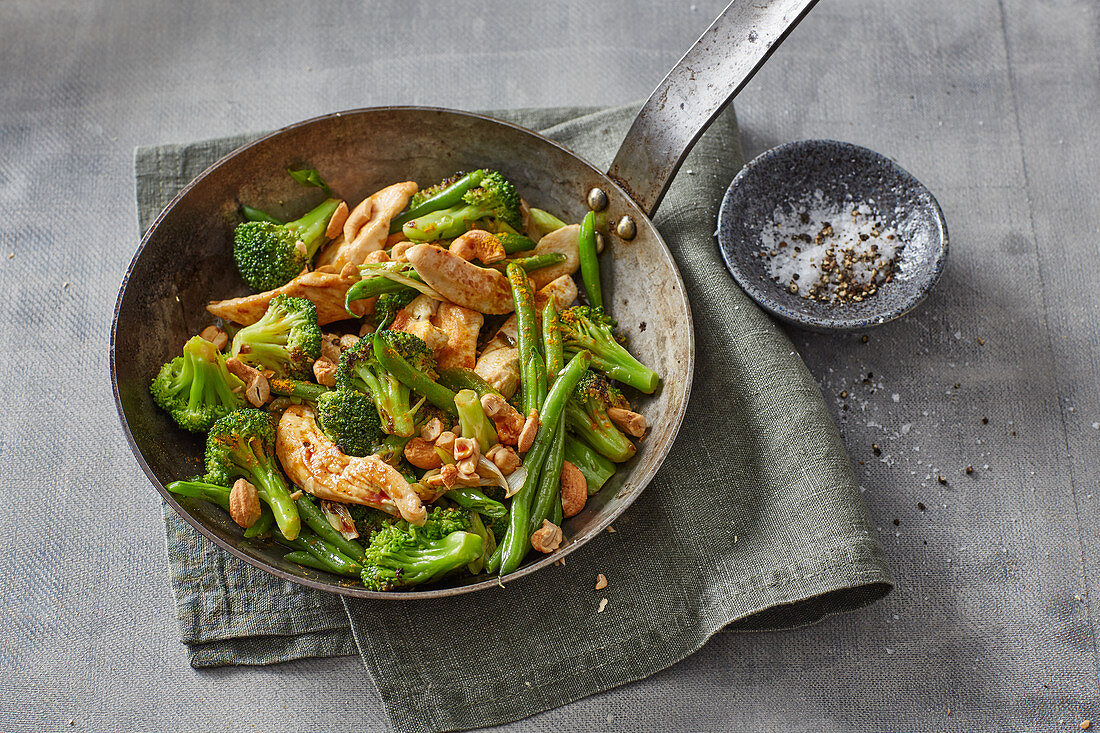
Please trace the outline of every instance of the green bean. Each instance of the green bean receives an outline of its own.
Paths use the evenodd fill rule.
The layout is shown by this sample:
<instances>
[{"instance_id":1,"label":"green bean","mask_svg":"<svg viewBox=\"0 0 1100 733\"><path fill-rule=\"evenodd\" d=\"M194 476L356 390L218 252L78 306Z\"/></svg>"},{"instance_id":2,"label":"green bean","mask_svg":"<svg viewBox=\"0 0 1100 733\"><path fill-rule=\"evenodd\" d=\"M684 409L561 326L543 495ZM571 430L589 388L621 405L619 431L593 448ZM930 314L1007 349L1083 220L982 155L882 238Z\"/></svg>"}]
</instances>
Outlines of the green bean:
<instances>
[{"instance_id":1,"label":"green bean","mask_svg":"<svg viewBox=\"0 0 1100 733\"><path fill-rule=\"evenodd\" d=\"M599 265L597 254L595 230L595 212L589 211L582 221L580 228L578 248L581 272L590 305L602 308L603 304Z\"/></svg>"},{"instance_id":2,"label":"green bean","mask_svg":"<svg viewBox=\"0 0 1100 733\"><path fill-rule=\"evenodd\" d=\"M318 560L328 565L331 572L348 575L358 575L362 569L361 565L345 555L333 546L324 542L319 536L308 532L300 534L295 540L288 540L276 533L275 539L285 546L308 553Z\"/></svg>"},{"instance_id":3,"label":"green bean","mask_svg":"<svg viewBox=\"0 0 1100 733\"><path fill-rule=\"evenodd\" d=\"M305 551L295 550L284 555L282 559L307 567L331 573L338 573L334 568Z\"/></svg>"},{"instance_id":4,"label":"green bean","mask_svg":"<svg viewBox=\"0 0 1100 733\"><path fill-rule=\"evenodd\" d=\"M571 435L566 438L565 445L564 458L576 466L586 479L588 495L592 495L598 492L615 471L615 465L585 443Z\"/></svg>"},{"instance_id":5,"label":"green bean","mask_svg":"<svg viewBox=\"0 0 1100 733\"><path fill-rule=\"evenodd\" d=\"M541 526L544 519L550 518L555 504L560 507L560 482L564 450L565 430L563 421L556 431L553 444L542 470L531 514L530 531L532 533ZM543 343L546 354L546 371L551 384L564 365L564 358L561 331L554 300L550 297L543 310L542 319Z\"/></svg>"},{"instance_id":6,"label":"green bean","mask_svg":"<svg viewBox=\"0 0 1100 733\"><path fill-rule=\"evenodd\" d=\"M422 215L451 207L461 202L464 195L470 190L478 186L484 176L484 170L479 169L465 175L438 193L391 220L389 233L393 234L401 230L404 224Z\"/></svg>"},{"instance_id":7,"label":"green bean","mask_svg":"<svg viewBox=\"0 0 1100 733\"><path fill-rule=\"evenodd\" d=\"M269 391L274 394L311 400L315 400L323 394L329 391L328 387L310 382L285 378L273 378L269 380Z\"/></svg>"},{"instance_id":8,"label":"green bean","mask_svg":"<svg viewBox=\"0 0 1100 733\"><path fill-rule=\"evenodd\" d=\"M587 351L580 351L562 371L548 394L540 417L541 425L531 449L526 455L523 464L528 473L520 489L512 498L508 532L503 542L504 547L499 574L505 575L516 570L530 549L530 535L528 531L532 502L542 468L553 443L554 433L561 423L564 406L580 379L591 363L591 354Z\"/></svg>"},{"instance_id":9,"label":"green bean","mask_svg":"<svg viewBox=\"0 0 1100 733\"><path fill-rule=\"evenodd\" d=\"M527 272L562 263L567 259L565 254L553 252L530 255L532 256L514 258L497 262L492 266L496 269L503 269L512 263L517 264Z\"/></svg>"},{"instance_id":10,"label":"green bean","mask_svg":"<svg viewBox=\"0 0 1100 733\"><path fill-rule=\"evenodd\" d=\"M306 524L311 529L322 539L335 547L355 561L362 562L365 556L365 551L361 544L346 537L331 525L319 507L312 500L309 495L304 493L296 501L301 518Z\"/></svg>"},{"instance_id":11,"label":"green bean","mask_svg":"<svg viewBox=\"0 0 1100 733\"><path fill-rule=\"evenodd\" d=\"M460 506L464 508L491 518L497 518L505 516L508 510L503 504L492 499L476 488L470 487L456 487L446 492L445 496Z\"/></svg>"},{"instance_id":12,"label":"green bean","mask_svg":"<svg viewBox=\"0 0 1100 733\"><path fill-rule=\"evenodd\" d=\"M488 553L488 531L481 520L478 512L470 512L470 532L477 535L482 538L482 545L483 549L481 554L467 565L467 569L471 574L476 575L481 572L485 565L486 557Z\"/></svg>"},{"instance_id":13,"label":"green bean","mask_svg":"<svg viewBox=\"0 0 1100 733\"><path fill-rule=\"evenodd\" d=\"M471 369L460 367L438 369L440 383L450 389L456 392L466 389L472 390L478 394L479 398L486 394L492 394L503 396L477 373Z\"/></svg>"},{"instance_id":14,"label":"green bean","mask_svg":"<svg viewBox=\"0 0 1100 733\"><path fill-rule=\"evenodd\" d=\"M435 406L454 416L459 415L454 400L455 392L442 385L437 383L408 363L396 350L380 337L380 332L376 332L373 341L375 355L379 362L401 382L424 397Z\"/></svg>"},{"instance_id":15,"label":"green bean","mask_svg":"<svg viewBox=\"0 0 1100 733\"><path fill-rule=\"evenodd\" d=\"M533 409L538 409L541 404L537 382L537 366L542 364L536 342L538 335L538 328L534 307L534 297L530 283L525 272L518 264L508 263L507 274L511 289L517 321L519 359L521 368L522 406L525 417Z\"/></svg>"},{"instance_id":16,"label":"green bean","mask_svg":"<svg viewBox=\"0 0 1100 733\"><path fill-rule=\"evenodd\" d=\"M521 234L510 232L500 232L495 235L507 254L511 254L534 249L537 245L535 241Z\"/></svg>"},{"instance_id":17,"label":"green bean","mask_svg":"<svg viewBox=\"0 0 1100 733\"><path fill-rule=\"evenodd\" d=\"M357 281L348 290L345 297L345 310L355 318L361 317L350 310L350 303L370 298L389 293L400 292L413 289L410 286L381 276L375 276ZM404 274L411 279L421 281L420 276L415 271Z\"/></svg>"}]
</instances>

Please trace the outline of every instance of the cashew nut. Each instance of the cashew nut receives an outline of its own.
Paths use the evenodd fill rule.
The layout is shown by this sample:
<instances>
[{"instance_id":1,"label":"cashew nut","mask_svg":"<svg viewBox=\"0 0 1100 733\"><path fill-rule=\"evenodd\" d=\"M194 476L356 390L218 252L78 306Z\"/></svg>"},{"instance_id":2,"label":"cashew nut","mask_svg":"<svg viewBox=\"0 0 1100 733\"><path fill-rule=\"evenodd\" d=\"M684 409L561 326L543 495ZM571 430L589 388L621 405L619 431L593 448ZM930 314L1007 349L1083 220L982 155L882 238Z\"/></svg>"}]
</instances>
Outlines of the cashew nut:
<instances>
[{"instance_id":1,"label":"cashew nut","mask_svg":"<svg viewBox=\"0 0 1100 733\"><path fill-rule=\"evenodd\" d=\"M441 467L443 463L433 443L419 437L414 437L405 444L404 454L409 463L418 469L428 470Z\"/></svg>"},{"instance_id":2,"label":"cashew nut","mask_svg":"<svg viewBox=\"0 0 1100 733\"><path fill-rule=\"evenodd\" d=\"M645 417L640 414L627 409L616 407L612 407L607 410L608 416L613 423L626 433L636 438L642 438L647 430L647 423Z\"/></svg>"},{"instance_id":3,"label":"cashew nut","mask_svg":"<svg viewBox=\"0 0 1100 733\"><path fill-rule=\"evenodd\" d=\"M349 208L346 201L341 201L329 221L325 232L325 236L330 239L334 239L342 234L344 226L349 214Z\"/></svg>"},{"instance_id":4,"label":"cashew nut","mask_svg":"<svg viewBox=\"0 0 1100 733\"><path fill-rule=\"evenodd\" d=\"M270 398L270 389L268 380L262 372L246 364L235 357L226 360L227 370L246 383L245 396L249 403L258 408L263 406Z\"/></svg>"},{"instance_id":5,"label":"cashew nut","mask_svg":"<svg viewBox=\"0 0 1100 733\"><path fill-rule=\"evenodd\" d=\"M228 335L215 325L210 325L200 333L200 337L213 344L219 351L225 348L228 343Z\"/></svg>"},{"instance_id":6,"label":"cashew nut","mask_svg":"<svg viewBox=\"0 0 1100 733\"><path fill-rule=\"evenodd\" d=\"M528 414L519 435L516 446L517 451L522 452L527 452L532 446L540 426L539 414L537 409L532 408Z\"/></svg>"},{"instance_id":7,"label":"cashew nut","mask_svg":"<svg viewBox=\"0 0 1100 733\"><path fill-rule=\"evenodd\" d=\"M498 395L487 393L480 398L483 411L493 422L501 443L507 445L516 445L519 440L521 432L524 427L524 419L515 408Z\"/></svg>"},{"instance_id":8,"label":"cashew nut","mask_svg":"<svg viewBox=\"0 0 1100 733\"><path fill-rule=\"evenodd\" d=\"M540 289L552 281L563 275L571 275L577 271L580 265L579 252L579 225L570 225L549 233L540 239L536 247L527 256L551 253L560 253L566 255L566 260L558 264L534 270L528 274L536 289Z\"/></svg>"},{"instance_id":9,"label":"cashew nut","mask_svg":"<svg viewBox=\"0 0 1100 733\"><path fill-rule=\"evenodd\" d=\"M420 436L423 440L434 444L435 440L443 433L443 423L438 417L434 417L421 427L420 432Z\"/></svg>"},{"instance_id":10,"label":"cashew nut","mask_svg":"<svg viewBox=\"0 0 1100 733\"><path fill-rule=\"evenodd\" d=\"M257 490L254 485L242 478L238 478L232 487L229 498L230 515L234 522L243 528L249 528L260 518L262 509Z\"/></svg>"},{"instance_id":11,"label":"cashew nut","mask_svg":"<svg viewBox=\"0 0 1100 733\"><path fill-rule=\"evenodd\" d=\"M312 370L317 383L331 388L335 386L335 379L338 368L337 364L323 356L313 363Z\"/></svg>"},{"instance_id":12,"label":"cashew nut","mask_svg":"<svg viewBox=\"0 0 1100 733\"><path fill-rule=\"evenodd\" d=\"M452 242L449 251L467 261L477 259L485 265L489 265L495 262L505 259L506 253L499 239L487 231L475 229L466 232Z\"/></svg>"},{"instance_id":13,"label":"cashew nut","mask_svg":"<svg viewBox=\"0 0 1100 733\"><path fill-rule=\"evenodd\" d=\"M541 527L532 534L531 541L531 545L535 550L545 554L551 553L559 548L564 538L563 533L560 527L550 522L548 519L544 519Z\"/></svg>"},{"instance_id":14,"label":"cashew nut","mask_svg":"<svg viewBox=\"0 0 1100 733\"><path fill-rule=\"evenodd\" d=\"M563 465L560 482L560 488L563 512L563 516L567 518L574 516L584 509L587 499L587 483L583 474L575 465L568 461L563 461Z\"/></svg>"}]
</instances>

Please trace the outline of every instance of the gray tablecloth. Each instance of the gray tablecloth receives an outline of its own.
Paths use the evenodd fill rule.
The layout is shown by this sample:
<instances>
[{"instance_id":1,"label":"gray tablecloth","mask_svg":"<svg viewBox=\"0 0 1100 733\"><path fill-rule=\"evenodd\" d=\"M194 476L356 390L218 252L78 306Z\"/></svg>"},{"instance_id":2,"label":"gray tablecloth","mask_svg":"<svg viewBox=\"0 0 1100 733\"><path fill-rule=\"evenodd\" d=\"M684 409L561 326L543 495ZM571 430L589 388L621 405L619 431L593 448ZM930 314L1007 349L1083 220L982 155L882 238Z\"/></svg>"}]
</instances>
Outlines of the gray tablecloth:
<instances>
[{"instance_id":1,"label":"gray tablecloth","mask_svg":"<svg viewBox=\"0 0 1100 733\"><path fill-rule=\"evenodd\" d=\"M898 584L890 598L866 611L788 633L718 634L699 652L666 672L538 716L513 730L1068 730L1100 714L1095 611L1100 554L1100 325L1100 211L1100 81L1098 8L1093 0L911 0L823 0L737 99L747 153L800 137L832 137L867 145L895 158L936 192L948 218L954 246L945 278L914 315L859 337L791 336L830 399ZM110 401L105 345L115 290L133 249L132 151L136 146L268 129L322 112L372 104L415 103L484 108L617 103L644 96L720 8L721 2L523 4L502 2L402 3L237 3L223 6L123 1L53 4L14 0L0 6L0 343L9 365L0 375L8 403L0 422L0 479L10 508L0 516L6 611L0 619L0 728L20 731L77 730L385 729L384 716L354 657L231 670L192 671L169 623L174 608L162 564L159 507L121 438Z\"/></svg>"}]
</instances>

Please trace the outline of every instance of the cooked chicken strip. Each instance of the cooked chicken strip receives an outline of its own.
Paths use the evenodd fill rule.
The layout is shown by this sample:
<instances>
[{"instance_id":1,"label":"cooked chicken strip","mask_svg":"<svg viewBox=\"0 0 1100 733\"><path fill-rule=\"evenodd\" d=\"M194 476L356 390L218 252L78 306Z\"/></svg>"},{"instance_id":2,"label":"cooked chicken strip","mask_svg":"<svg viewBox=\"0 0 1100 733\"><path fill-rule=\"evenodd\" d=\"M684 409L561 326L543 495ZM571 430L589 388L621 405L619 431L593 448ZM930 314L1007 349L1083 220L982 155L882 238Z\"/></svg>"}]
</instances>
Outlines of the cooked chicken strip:
<instances>
[{"instance_id":1,"label":"cooked chicken strip","mask_svg":"<svg viewBox=\"0 0 1100 733\"><path fill-rule=\"evenodd\" d=\"M486 314L503 314L512 312L514 307L508 282L504 274L494 269L479 267L440 247L426 244L418 244L406 250L405 255L425 283L437 291L446 299L458 305Z\"/></svg>"},{"instance_id":2,"label":"cooked chicken strip","mask_svg":"<svg viewBox=\"0 0 1100 733\"><path fill-rule=\"evenodd\" d=\"M523 254L523 256L530 256L548 253L560 253L566 255L566 260L558 264L534 270L528 274L536 289L541 289L552 281L564 275L573 275L580 267L579 252L579 225L570 225L548 234L541 238L534 250Z\"/></svg>"},{"instance_id":3,"label":"cooked chicken strip","mask_svg":"<svg viewBox=\"0 0 1100 733\"><path fill-rule=\"evenodd\" d=\"M276 454L291 481L318 498L373 507L399 516L413 524L424 525L427 510L413 488L397 470L376 456L354 457L345 455L317 426L313 409L305 405L292 405L284 411L277 427L276 438Z\"/></svg>"},{"instance_id":4,"label":"cooked chicken strip","mask_svg":"<svg viewBox=\"0 0 1100 733\"><path fill-rule=\"evenodd\" d=\"M448 340L445 346L436 352L439 367L444 368L462 367L471 368L475 367L477 341L480 330L484 322L484 316L480 313L449 302L441 302L435 318L438 327L447 334Z\"/></svg>"},{"instance_id":5,"label":"cooked chicken strip","mask_svg":"<svg viewBox=\"0 0 1100 733\"><path fill-rule=\"evenodd\" d=\"M315 303L318 313L318 323L321 325L350 318L344 307L344 301L348 290L359 278L357 273L346 277L336 273L315 271L304 273L277 289L248 296L212 302L207 305L207 310L215 316L244 325L253 324L263 316L272 298L281 294L306 298ZM352 304L352 310L360 316L368 312L373 307L372 302L358 301Z\"/></svg>"},{"instance_id":6,"label":"cooked chicken strip","mask_svg":"<svg viewBox=\"0 0 1100 733\"><path fill-rule=\"evenodd\" d=\"M401 331L412 334L422 339L430 349L437 353L448 345L449 339L448 333L432 323L441 302L422 294L417 297L397 313L391 326L392 330Z\"/></svg>"},{"instance_id":7,"label":"cooked chicken strip","mask_svg":"<svg viewBox=\"0 0 1100 733\"><path fill-rule=\"evenodd\" d=\"M373 194L358 205L348 216L343 228L343 239L328 246L320 254L317 260L317 266L332 265L338 270L348 263L356 265L363 264L370 253L383 249L389 234L390 220L406 206L410 198L418 190L416 182L408 181L389 186Z\"/></svg>"},{"instance_id":8,"label":"cooked chicken strip","mask_svg":"<svg viewBox=\"0 0 1100 733\"><path fill-rule=\"evenodd\" d=\"M506 398L511 398L515 393L520 383L520 365L518 348L513 347L499 347L484 353L477 359L474 371Z\"/></svg>"}]
</instances>

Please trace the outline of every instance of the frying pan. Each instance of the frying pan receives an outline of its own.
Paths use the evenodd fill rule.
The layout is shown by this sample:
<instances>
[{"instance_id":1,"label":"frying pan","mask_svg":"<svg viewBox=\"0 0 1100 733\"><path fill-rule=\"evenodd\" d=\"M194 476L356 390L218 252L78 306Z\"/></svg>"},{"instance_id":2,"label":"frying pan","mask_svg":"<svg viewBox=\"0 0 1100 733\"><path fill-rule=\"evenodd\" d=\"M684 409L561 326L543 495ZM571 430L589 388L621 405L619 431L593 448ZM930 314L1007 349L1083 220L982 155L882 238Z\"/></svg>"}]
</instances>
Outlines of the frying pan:
<instances>
[{"instance_id":1,"label":"frying pan","mask_svg":"<svg viewBox=\"0 0 1100 733\"><path fill-rule=\"evenodd\" d=\"M201 473L202 437L184 433L153 403L147 387L161 365L179 352L182 343L213 320L204 309L207 300L245 294L229 251L240 203L302 201L302 190L279 173L301 163L320 170L335 191L353 203L391 183L402 180L437 181L460 169L495 168L516 184L525 199L575 222L584 216L588 191L597 187L606 193L612 236L601 263L609 286L604 296L637 356L663 376L661 390L637 403L652 428L637 452L565 527L568 540L557 553L536 558L502 580L506 583L544 567L578 548L621 514L649 483L673 444L687 405L693 375L694 347L691 313L679 271L651 218L691 145L814 4L816 0L734 0L672 70L641 109L606 174L551 140L520 127L469 112L423 107L378 107L335 113L294 124L244 146L214 164L178 194L145 235L122 284L114 316L110 362L114 391L122 426L139 464L167 503L204 536L238 558L277 577L325 591L366 598L415 599L459 594L498 585L498 579L460 579L406 592L376 593L344 578L283 561L284 548L273 542L247 539L223 511L203 501L178 498L163 487L169 482ZM287 213L267 204L275 215Z\"/></svg>"}]
</instances>

